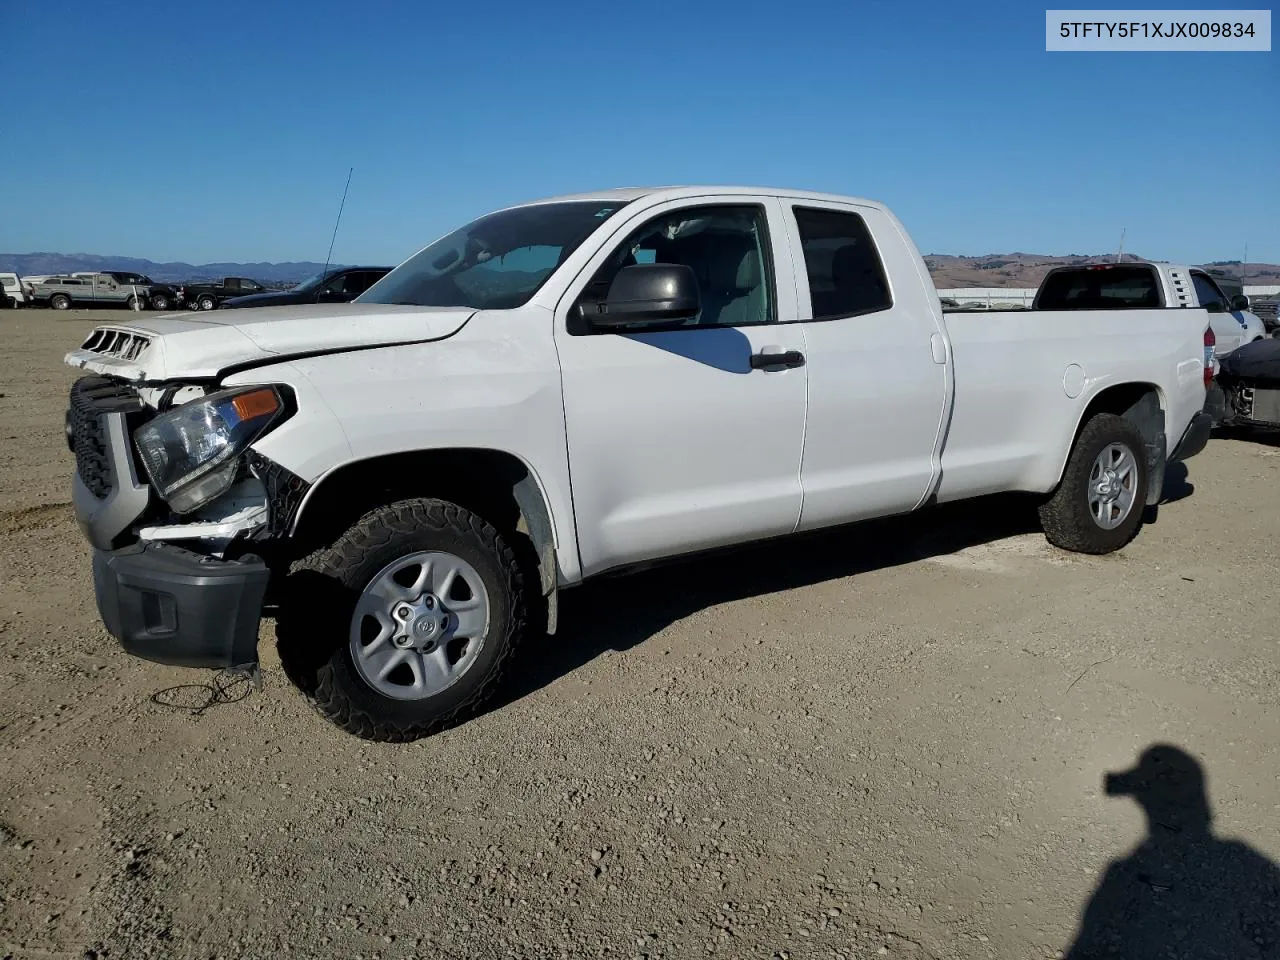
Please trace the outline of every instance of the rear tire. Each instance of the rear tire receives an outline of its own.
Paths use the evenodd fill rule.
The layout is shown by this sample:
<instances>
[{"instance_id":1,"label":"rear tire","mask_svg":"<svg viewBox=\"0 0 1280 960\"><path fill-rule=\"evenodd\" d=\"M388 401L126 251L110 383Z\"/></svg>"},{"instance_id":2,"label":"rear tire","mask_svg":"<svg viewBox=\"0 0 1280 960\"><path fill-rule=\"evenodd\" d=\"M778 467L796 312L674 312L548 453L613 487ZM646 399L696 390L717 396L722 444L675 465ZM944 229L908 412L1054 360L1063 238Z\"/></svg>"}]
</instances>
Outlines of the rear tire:
<instances>
[{"instance_id":1,"label":"rear tire","mask_svg":"<svg viewBox=\"0 0 1280 960\"><path fill-rule=\"evenodd\" d=\"M1081 431L1069 458L1058 488L1039 510L1042 527L1049 542L1063 549L1088 554L1106 554L1120 549L1133 539L1142 524L1148 479L1144 437L1131 422L1115 414L1099 413L1092 417Z\"/></svg>"},{"instance_id":2,"label":"rear tire","mask_svg":"<svg viewBox=\"0 0 1280 960\"><path fill-rule=\"evenodd\" d=\"M528 597L516 555L491 524L459 506L432 498L400 501L370 512L331 545L298 563L288 578L277 621L278 650L286 673L324 717L342 729L363 739L405 743L441 731L473 716L495 691L516 647L528 630ZM454 601L455 587L439 588L432 580L452 569L466 586L464 598ZM483 610L466 630L462 617L476 610L476 599ZM442 659L447 663L443 673L436 673Z\"/></svg>"},{"instance_id":3,"label":"rear tire","mask_svg":"<svg viewBox=\"0 0 1280 960\"><path fill-rule=\"evenodd\" d=\"M154 310L161 311L169 310L170 304L168 297L162 294L157 294L152 296L151 301L151 306Z\"/></svg>"},{"instance_id":4,"label":"rear tire","mask_svg":"<svg viewBox=\"0 0 1280 960\"><path fill-rule=\"evenodd\" d=\"M70 308L71 304L71 300L69 296L65 294L58 293L51 296L49 302L50 308L56 310L66 310Z\"/></svg>"}]
</instances>

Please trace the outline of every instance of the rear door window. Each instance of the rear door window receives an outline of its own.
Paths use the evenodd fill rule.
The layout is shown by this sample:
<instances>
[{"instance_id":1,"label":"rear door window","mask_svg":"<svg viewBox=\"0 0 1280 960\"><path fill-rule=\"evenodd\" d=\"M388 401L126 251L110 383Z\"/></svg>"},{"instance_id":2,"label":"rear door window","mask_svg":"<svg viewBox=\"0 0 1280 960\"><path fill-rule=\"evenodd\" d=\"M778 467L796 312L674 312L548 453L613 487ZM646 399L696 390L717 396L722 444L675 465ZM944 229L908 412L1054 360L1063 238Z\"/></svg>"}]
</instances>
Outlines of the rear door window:
<instances>
[{"instance_id":1,"label":"rear door window","mask_svg":"<svg viewBox=\"0 0 1280 960\"><path fill-rule=\"evenodd\" d=\"M1228 307L1228 300L1213 280L1206 274L1199 272L1192 272L1191 277L1201 307L1226 311Z\"/></svg>"},{"instance_id":2,"label":"rear door window","mask_svg":"<svg viewBox=\"0 0 1280 960\"><path fill-rule=\"evenodd\" d=\"M863 217L851 212L796 206L793 210L799 231L809 286L813 319L822 320L857 316L889 309L893 302L883 265Z\"/></svg>"}]
</instances>

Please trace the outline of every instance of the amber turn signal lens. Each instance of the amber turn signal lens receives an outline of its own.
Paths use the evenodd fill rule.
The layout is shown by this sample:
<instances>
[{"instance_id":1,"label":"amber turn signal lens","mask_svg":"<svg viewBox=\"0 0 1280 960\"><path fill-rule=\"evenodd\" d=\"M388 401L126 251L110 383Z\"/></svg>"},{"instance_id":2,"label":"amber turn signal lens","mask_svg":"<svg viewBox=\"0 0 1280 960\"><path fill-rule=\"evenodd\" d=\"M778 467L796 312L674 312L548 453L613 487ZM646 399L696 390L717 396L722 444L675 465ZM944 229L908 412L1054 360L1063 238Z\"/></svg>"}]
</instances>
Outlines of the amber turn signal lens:
<instances>
[{"instance_id":1,"label":"amber turn signal lens","mask_svg":"<svg viewBox=\"0 0 1280 960\"><path fill-rule=\"evenodd\" d=\"M249 420L275 413L280 407L279 401L274 391L269 389L262 389L239 395L232 400L232 406L241 420Z\"/></svg>"}]
</instances>

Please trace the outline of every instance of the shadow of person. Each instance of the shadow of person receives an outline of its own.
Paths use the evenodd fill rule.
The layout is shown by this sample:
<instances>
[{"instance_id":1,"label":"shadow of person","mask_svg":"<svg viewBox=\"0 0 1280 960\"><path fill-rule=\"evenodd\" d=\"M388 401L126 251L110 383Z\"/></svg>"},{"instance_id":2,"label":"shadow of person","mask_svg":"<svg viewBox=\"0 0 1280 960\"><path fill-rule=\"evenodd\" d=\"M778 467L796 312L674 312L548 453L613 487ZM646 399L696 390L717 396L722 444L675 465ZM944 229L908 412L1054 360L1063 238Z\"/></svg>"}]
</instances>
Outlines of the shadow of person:
<instances>
[{"instance_id":1,"label":"shadow of person","mask_svg":"<svg viewBox=\"0 0 1280 960\"><path fill-rule=\"evenodd\" d=\"M1108 796L1130 796L1142 806L1147 820L1147 836L1128 856L1110 864L1084 912L1076 938L1065 955L1072 960L1107 957L1128 960L1199 958L1280 958L1280 867L1242 842L1215 837L1202 766L1178 747L1159 744L1147 748L1133 770L1106 774L1104 785Z\"/></svg>"}]
</instances>

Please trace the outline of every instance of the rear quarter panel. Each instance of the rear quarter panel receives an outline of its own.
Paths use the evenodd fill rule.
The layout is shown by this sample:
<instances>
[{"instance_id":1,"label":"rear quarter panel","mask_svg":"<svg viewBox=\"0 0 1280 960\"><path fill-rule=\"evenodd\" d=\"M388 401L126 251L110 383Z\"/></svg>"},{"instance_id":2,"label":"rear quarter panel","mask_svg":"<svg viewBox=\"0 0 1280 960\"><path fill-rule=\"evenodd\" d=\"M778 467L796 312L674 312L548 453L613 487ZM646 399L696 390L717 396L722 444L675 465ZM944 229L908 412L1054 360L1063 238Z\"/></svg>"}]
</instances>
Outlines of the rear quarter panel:
<instances>
[{"instance_id":1,"label":"rear quarter panel","mask_svg":"<svg viewBox=\"0 0 1280 960\"><path fill-rule=\"evenodd\" d=\"M1166 451L1171 453L1195 413L1203 407L1203 332L1209 317L1202 309L1045 312L1036 311L953 313L945 315L954 359L955 399L942 457L942 477L937 496L940 502L1004 491L1048 492L1057 485L1082 418L1091 402L1108 388L1132 382L1155 386L1165 415Z\"/></svg>"}]
</instances>

